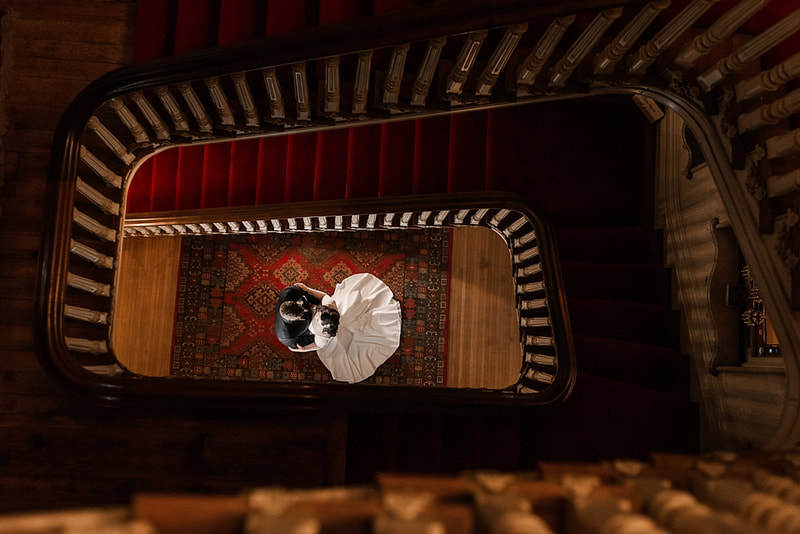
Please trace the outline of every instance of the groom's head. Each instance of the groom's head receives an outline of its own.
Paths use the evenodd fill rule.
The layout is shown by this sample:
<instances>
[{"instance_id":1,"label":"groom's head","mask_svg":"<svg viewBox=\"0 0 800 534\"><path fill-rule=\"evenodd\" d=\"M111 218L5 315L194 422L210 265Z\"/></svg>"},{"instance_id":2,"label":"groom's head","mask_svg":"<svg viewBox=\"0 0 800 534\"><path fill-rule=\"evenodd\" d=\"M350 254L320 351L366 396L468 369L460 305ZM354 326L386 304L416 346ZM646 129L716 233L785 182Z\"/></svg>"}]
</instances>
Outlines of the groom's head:
<instances>
[{"instance_id":1,"label":"groom's head","mask_svg":"<svg viewBox=\"0 0 800 534\"><path fill-rule=\"evenodd\" d=\"M308 312L304 305L305 304L303 300L297 301L286 301L281 304L279 310L280 315L286 320L291 322L301 320L307 318Z\"/></svg>"}]
</instances>

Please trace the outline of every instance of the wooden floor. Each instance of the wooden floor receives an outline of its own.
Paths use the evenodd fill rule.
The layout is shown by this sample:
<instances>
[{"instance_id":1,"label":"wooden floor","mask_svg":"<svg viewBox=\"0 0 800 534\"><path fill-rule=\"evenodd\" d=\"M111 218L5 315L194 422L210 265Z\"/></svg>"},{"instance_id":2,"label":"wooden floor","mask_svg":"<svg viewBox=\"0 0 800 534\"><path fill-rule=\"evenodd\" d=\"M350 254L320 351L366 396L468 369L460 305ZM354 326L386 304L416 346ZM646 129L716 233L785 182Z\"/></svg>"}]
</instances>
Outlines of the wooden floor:
<instances>
[{"instance_id":1,"label":"wooden floor","mask_svg":"<svg viewBox=\"0 0 800 534\"><path fill-rule=\"evenodd\" d=\"M448 346L446 380L449 387L477 387L500 388L513 384L518 375L522 359L509 252L503 240L492 231L484 228L460 228L453 231L447 339ZM129 238L124 241L118 281L112 343L119 361L132 371L151 376L169 375L169 358L174 315L179 253L181 239L176 237L159 238Z\"/></svg>"}]
</instances>

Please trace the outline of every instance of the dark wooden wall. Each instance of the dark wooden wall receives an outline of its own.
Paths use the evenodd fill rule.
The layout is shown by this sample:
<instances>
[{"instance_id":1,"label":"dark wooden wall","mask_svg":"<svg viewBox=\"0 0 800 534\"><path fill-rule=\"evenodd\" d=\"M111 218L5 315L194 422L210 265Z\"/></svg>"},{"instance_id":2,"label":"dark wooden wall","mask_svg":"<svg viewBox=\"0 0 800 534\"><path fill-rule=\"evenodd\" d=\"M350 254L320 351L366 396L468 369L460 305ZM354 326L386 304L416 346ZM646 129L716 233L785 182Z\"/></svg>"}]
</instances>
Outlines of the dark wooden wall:
<instances>
[{"instance_id":1,"label":"dark wooden wall","mask_svg":"<svg viewBox=\"0 0 800 534\"><path fill-rule=\"evenodd\" d=\"M260 484L315 485L343 482L347 427L342 414L275 413L267 407L253 411L224 410L211 414L199 414L189 410L127 411L98 408L53 381L40 367L34 353L33 298L43 220L42 202L52 133L65 107L91 80L130 61L136 3L108 0L4 0L0 5L3 18L1 83L8 95L0 95L2 118L2 182L0 186L0 479L0 512L19 511L129 502L131 493L140 490L187 490L233 492Z\"/></svg>"}]
</instances>

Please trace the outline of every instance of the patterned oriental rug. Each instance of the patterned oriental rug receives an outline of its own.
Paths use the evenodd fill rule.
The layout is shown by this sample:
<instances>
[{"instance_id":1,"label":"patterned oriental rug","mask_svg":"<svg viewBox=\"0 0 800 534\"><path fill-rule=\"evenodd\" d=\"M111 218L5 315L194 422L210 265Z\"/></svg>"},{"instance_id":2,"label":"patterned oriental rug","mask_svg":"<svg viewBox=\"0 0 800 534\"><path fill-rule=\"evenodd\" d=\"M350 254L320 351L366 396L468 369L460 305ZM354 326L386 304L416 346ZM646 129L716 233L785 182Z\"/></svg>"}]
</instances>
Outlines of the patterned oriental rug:
<instances>
[{"instance_id":1,"label":"patterned oriental rug","mask_svg":"<svg viewBox=\"0 0 800 534\"><path fill-rule=\"evenodd\" d=\"M323 383L333 380L314 352L294 353L280 343L274 334L274 311L279 293L285 286L301 282L332 295L337 282L355 273L370 272L384 281L401 302L403 310L402 338L398 351L363 383L439 387L446 384L446 337L450 244L450 231L443 229L424 230L197 236L183 237L171 364L172 376Z\"/></svg>"}]
</instances>

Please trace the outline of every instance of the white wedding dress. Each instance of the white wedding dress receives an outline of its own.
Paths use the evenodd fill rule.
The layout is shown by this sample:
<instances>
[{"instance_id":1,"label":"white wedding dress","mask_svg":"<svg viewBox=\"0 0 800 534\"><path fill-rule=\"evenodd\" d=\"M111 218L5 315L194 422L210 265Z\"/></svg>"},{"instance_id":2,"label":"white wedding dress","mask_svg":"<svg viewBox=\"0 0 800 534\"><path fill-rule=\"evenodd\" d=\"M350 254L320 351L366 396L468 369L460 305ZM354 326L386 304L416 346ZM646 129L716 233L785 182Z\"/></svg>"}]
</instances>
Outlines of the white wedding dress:
<instances>
[{"instance_id":1,"label":"white wedding dress","mask_svg":"<svg viewBox=\"0 0 800 534\"><path fill-rule=\"evenodd\" d=\"M378 366L384 363L399 348L402 322L400 304L394 297L390 288L382 281L370 273L360 273L347 278L337 285L332 296L323 298L322 304L335 303L340 315L340 321L336 336L331 338L323 335L316 320L312 320L310 329L315 335L318 356L331 373L334 380L352 383L359 382L374 374Z\"/></svg>"}]
</instances>

